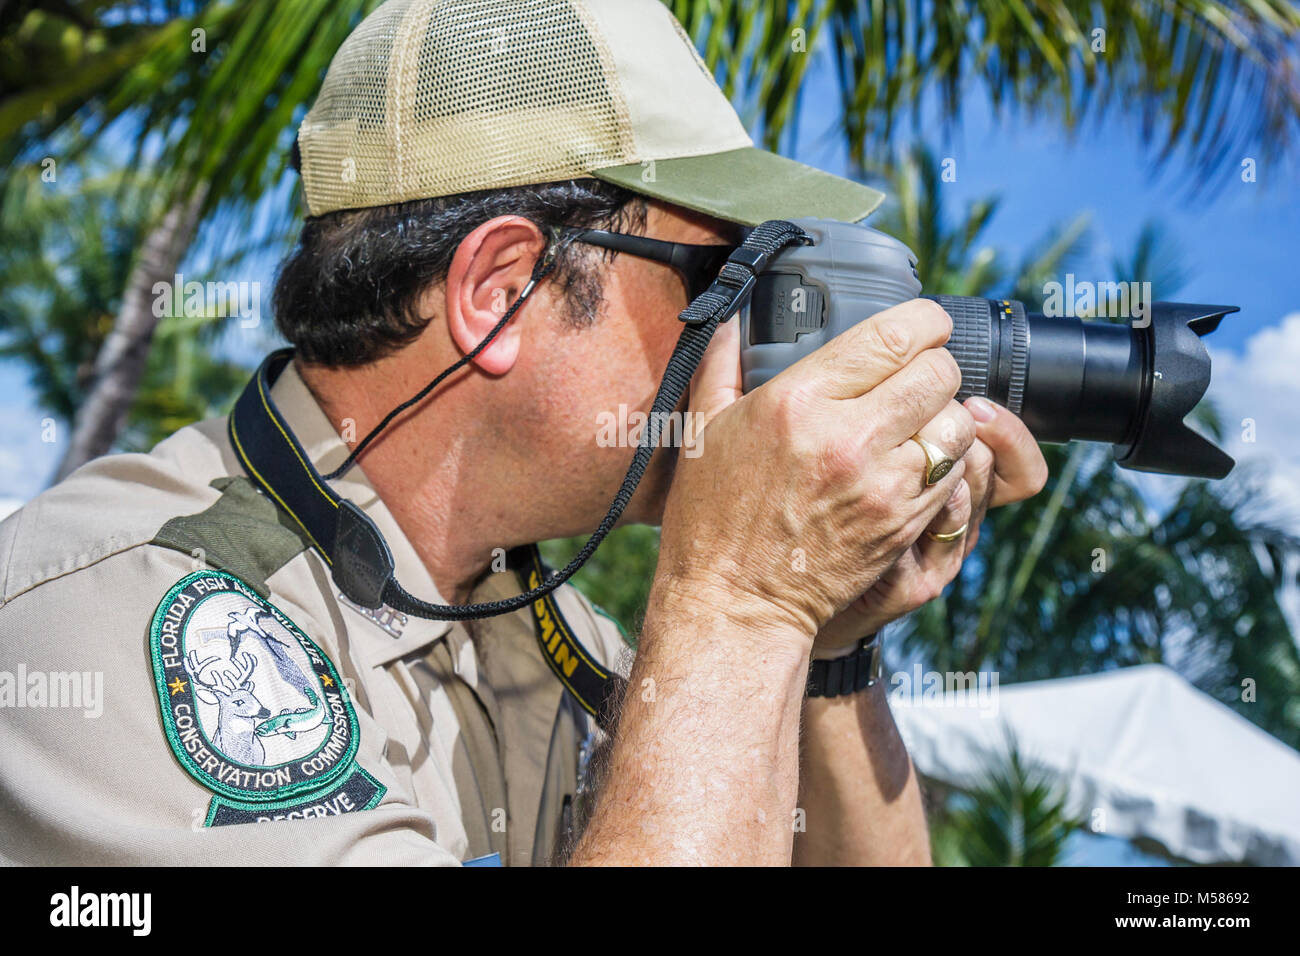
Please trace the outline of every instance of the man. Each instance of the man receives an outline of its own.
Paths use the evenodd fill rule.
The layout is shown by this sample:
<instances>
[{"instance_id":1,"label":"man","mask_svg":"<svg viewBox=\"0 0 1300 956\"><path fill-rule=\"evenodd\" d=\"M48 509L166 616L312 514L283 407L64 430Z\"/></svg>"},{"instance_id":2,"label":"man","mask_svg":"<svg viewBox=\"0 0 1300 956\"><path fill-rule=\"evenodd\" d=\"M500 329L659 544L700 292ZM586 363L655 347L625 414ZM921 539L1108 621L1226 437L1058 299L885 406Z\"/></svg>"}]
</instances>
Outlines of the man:
<instances>
[{"instance_id":1,"label":"man","mask_svg":"<svg viewBox=\"0 0 1300 956\"><path fill-rule=\"evenodd\" d=\"M805 214L857 221L880 201L875 192L755 149L680 28L656 0L391 0L360 25L338 54L297 140L309 218L275 288L276 321L297 352L267 360L231 419L187 427L147 454L94 461L0 525L3 583L0 640L28 675L25 706L0 708L0 854L9 861L111 863L923 863L929 852L916 780L873 672L882 625L939 594L973 544L985 509L1039 491L1045 466L1024 426L988 402L954 403L960 373L943 347L952 323L934 303L914 300L873 317L742 399L736 322L723 324L693 381L685 410L704 426L690 455L660 449L622 519L663 525L660 559L634 661L618 629L568 585L510 613L454 623L418 615L424 605L507 601L547 580L529 547L536 541L591 532L605 515L634 451L596 440L602 413L648 408L682 327L677 315L750 225ZM593 229L694 247L668 265L652 243L613 256ZM102 715L55 704L102 681ZM382 577L387 558L404 593Z\"/></svg>"}]
</instances>

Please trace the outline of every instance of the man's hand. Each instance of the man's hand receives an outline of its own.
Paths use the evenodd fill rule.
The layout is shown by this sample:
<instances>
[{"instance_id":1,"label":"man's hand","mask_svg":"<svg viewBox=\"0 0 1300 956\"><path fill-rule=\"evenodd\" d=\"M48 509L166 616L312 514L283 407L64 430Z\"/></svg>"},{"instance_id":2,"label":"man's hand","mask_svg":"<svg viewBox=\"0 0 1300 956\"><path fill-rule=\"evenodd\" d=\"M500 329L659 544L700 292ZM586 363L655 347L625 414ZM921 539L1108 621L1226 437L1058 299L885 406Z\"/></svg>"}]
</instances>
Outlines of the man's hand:
<instances>
[{"instance_id":1,"label":"man's hand","mask_svg":"<svg viewBox=\"0 0 1300 956\"><path fill-rule=\"evenodd\" d=\"M980 526L989 508L1029 498L1042 489L1047 477L1047 467L1037 443L1024 424L1008 410L977 396L966 400L965 407L975 423L976 439L966 454L966 474L926 532L950 534L967 525L965 536L952 542L937 541L924 533L873 586L820 632L815 643L816 655L835 656L863 637L936 598L957 575L964 559L977 544Z\"/></svg>"},{"instance_id":2,"label":"man's hand","mask_svg":"<svg viewBox=\"0 0 1300 956\"><path fill-rule=\"evenodd\" d=\"M705 419L700 457L679 457L665 508L658 566L611 756L606 784L573 861L580 863L790 863L795 838L794 817L800 779L800 729L810 650L818 630L876 582L935 518L962 479L963 462L933 487L924 485L926 455L910 437L923 428L954 439L947 452L959 460L975 437L971 415L952 402L961 374L944 346L952 329L950 317L931 301L912 301L879 314L844 333L749 395L741 397L737 323L724 324L692 385L691 408Z\"/></svg>"},{"instance_id":3,"label":"man's hand","mask_svg":"<svg viewBox=\"0 0 1300 956\"><path fill-rule=\"evenodd\" d=\"M805 810L806 830L796 838L794 861L814 865L898 865L927 863L931 856L918 780L889 709L884 681L866 691L847 697L806 699L802 722L799 806ZM975 545L987 508L1025 498L1041 489L1047 470L1034 438L1014 415L977 397L965 402L978 436L966 454L966 475L926 530L939 535L953 534L966 525L966 534L945 543L923 534L872 587L817 635L814 656L836 656L863 636L934 598L957 574L963 559ZM943 444L943 435L924 435Z\"/></svg>"},{"instance_id":4,"label":"man's hand","mask_svg":"<svg viewBox=\"0 0 1300 956\"><path fill-rule=\"evenodd\" d=\"M701 457L679 459L665 512L657 589L697 595L760 634L773 629L812 636L873 585L932 523L962 484L963 458L977 432L970 413L952 400L960 384L960 370L944 346L952 330L951 319L935 302L918 299L896 306L860 323L741 399L737 331L733 322L723 326L692 387L691 408L705 417ZM924 485L925 453L910 437L918 432L940 445L958 464L934 486Z\"/></svg>"},{"instance_id":5,"label":"man's hand","mask_svg":"<svg viewBox=\"0 0 1300 956\"><path fill-rule=\"evenodd\" d=\"M692 386L691 409L704 417L701 456L678 458L663 518L660 557L604 787L573 861L581 863L789 863L794 852L796 808L801 780L823 795L808 814L823 834L843 833L839 794L858 802L864 786L883 793L871 806L906 816L898 838L912 848L906 859L926 856L919 791L874 768L882 736L873 733L870 753L856 698L847 698L849 723L812 711L810 732L801 735L809 655L817 632L876 582L936 519L962 481L965 453L976 437L972 415L952 401L960 383L960 370L944 346L953 328L949 316L931 300L916 300L887 310L854 327L748 395L741 397L737 323L723 325ZM926 454L910 437L920 431L958 461L950 474L931 487L924 484ZM873 833L856 818L850 819L853 855ZM911 767L895 734L891 743L902 756L884 761L907 777ZM841 757L800 762L800 743ZM819 851L811 829L804 842L815 860Z\"/></svg>"}]
</instances>

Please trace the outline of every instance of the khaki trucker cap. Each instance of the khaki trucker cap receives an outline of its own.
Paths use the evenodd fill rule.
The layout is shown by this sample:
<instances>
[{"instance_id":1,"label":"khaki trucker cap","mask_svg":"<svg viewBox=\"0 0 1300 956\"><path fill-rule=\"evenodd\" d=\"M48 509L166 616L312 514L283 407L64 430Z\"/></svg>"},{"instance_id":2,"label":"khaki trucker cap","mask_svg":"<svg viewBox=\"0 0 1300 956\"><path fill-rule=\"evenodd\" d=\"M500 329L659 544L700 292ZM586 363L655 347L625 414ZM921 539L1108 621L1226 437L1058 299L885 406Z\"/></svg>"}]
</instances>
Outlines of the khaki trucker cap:
<instances>
[{"instance_id":1,"label":"khaki trucker cap","mask_svg":"<svg viewBox=\"0 0 1300 956\"><path fill-rule=\"evenodd\" d=\"M309 215L476 191L589 176L726 220L751 226L768 219L813 216L856 222L874 210L883 197L878 191L756 148L683 29L659 0L387 0L359 25L334 56L317 100L299 129L300 163Z\"/></svg>"}]
</instances>

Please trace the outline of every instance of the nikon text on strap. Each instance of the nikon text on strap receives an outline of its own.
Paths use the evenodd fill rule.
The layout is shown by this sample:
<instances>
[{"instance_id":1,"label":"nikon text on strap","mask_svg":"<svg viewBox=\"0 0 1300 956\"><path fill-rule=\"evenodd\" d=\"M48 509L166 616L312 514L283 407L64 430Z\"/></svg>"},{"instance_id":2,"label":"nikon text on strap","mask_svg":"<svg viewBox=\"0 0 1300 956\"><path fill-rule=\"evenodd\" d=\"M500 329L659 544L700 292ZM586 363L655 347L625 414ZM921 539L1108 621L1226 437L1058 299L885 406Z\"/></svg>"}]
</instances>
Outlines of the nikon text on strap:
<instances>
[{"instance_id":1,"label":"nikon text on strap","mask_svg":"<svg viewBox=\"0 0 1300 956\"><path fill-rule=\"evenodd\" d=\"M531 608L536 636L543 656L551 670L582 707L594 716L606 731L617 713L626 681L618 674L607 671L594 660L576 636L560 609L553 593L548 593L533 602ZM515 549L507 557L508 564L517 574L521 587L526 591L534 589L548 576L536 544Z\"/></svg>"},{"instance_id":2,"label":"nikon text on strap","mask_svg":"<svg viewBox=\"0 0 1300 956\"><path fill-rule=\"evenodd\" d=\"M336 494L308 457L270 396L272 386L294 354L290 348L269 354L239 398L228 422L232 446L251 479L300 526L329 567L335 583L349 600L370 610L385 605L399 612L433 620L468 620L510 613L547 596L577 572L621 517L647 468L669 416L682 398L718 325L733 315L748 299L758 275L774 255L791 243L807 241L804 233L791 223L776 220L762 223L732 252L713 284L680 313L683 328L666 369L632 461L616 497L595 532L569 564L559 572L543 575L539 566L526 591L509 599L466 605L442 605L425 602L410 594L395 580L392 554L376 525L358 506ZM478 346L386 417L330 477L338 476L355 461L360 452L398 413L425 398L436 385L483 350L513 316L540 279L554 267L554 248L548 248L525 288L495 328ZM579 699L586 709L599 715L604 691L596 701Z\"/></svg>"}]
</instances>

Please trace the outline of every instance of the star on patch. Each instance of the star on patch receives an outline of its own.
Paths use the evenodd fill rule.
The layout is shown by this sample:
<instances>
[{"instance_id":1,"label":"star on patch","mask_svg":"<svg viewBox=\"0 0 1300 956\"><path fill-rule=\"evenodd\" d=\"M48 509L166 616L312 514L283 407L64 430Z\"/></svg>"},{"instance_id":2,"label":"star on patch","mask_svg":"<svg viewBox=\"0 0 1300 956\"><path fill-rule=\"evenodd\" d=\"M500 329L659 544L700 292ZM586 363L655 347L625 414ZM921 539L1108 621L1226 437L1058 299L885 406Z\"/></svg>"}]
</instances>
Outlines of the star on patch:
<instances>
[{"instance_id":1,"label":"star on patch","mask_svg":"<svg viewBox=\"0 0 1300 956\"><path fill-rule=\"evenodd\" d=\"M171 695L173 696L184 691L187 683L178 677L167 685L171 691Z\"/></svg>"},{"instance_id":2,"label":"star on patch","mask_svg":"<svg viewBox=\"0 0 1300 956\"><path fill-rule=\"evenodd\" d=\"M320 675L320 679L323 686L328 688L334 686L334 682L329 675Z\"/></svg>"}]
</instances>

